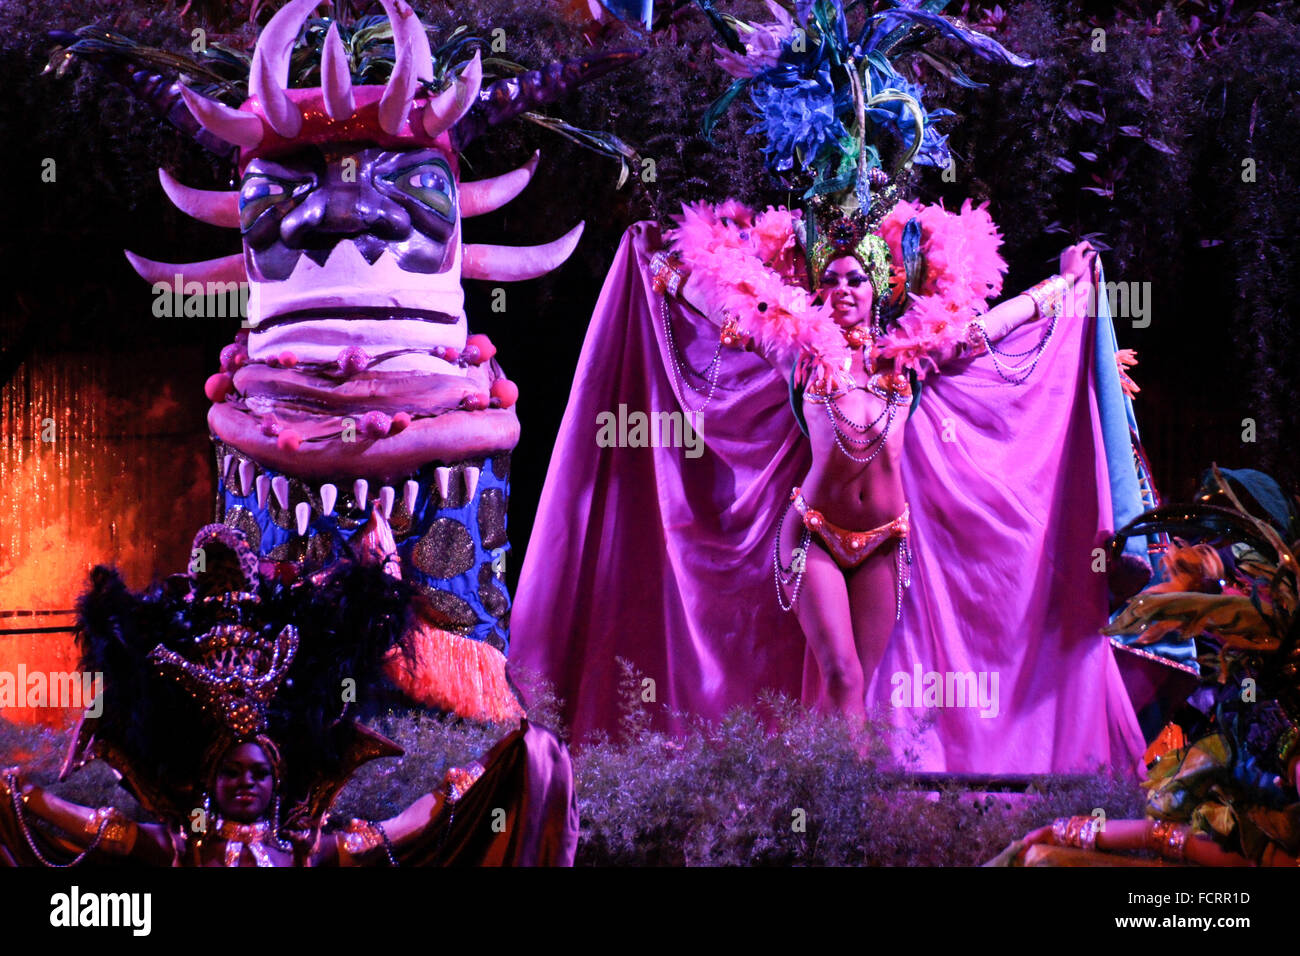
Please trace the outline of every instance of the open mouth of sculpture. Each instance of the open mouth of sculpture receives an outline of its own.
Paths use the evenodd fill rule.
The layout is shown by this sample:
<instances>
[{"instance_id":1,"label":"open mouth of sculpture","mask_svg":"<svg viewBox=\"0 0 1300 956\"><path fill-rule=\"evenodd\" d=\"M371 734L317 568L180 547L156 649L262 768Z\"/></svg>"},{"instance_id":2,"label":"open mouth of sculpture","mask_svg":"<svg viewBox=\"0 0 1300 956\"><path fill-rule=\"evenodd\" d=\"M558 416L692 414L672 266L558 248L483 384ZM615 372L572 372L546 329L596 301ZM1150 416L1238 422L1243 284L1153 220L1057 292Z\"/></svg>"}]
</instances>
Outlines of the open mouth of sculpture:
<instances>
[{"instance_id":1,"label":"open mouth of sculpture","mask_svg":"<svg viewBox=\"0 0 1300 956\"><path fill-rule=\"evenodd\" d=\"M263 318L256 323L255 329L262 329L301 322L331 320L414 320L438 324L455 325L459 317L438 310L418 309L393 306L353 306L299 308L284 311Z\"/></svg>"}]
</instances>

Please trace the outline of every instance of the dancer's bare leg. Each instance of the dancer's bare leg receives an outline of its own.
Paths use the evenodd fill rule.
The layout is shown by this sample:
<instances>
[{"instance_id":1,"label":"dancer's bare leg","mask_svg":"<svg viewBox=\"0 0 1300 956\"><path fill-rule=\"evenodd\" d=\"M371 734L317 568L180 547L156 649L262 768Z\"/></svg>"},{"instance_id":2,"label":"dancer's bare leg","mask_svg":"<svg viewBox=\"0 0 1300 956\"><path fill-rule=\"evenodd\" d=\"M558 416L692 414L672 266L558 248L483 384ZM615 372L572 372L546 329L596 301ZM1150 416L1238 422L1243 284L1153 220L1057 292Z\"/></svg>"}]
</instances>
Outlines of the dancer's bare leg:
<instances>
[{"instance_id":1,"label":"dancer's bare leg","mask_svg":"<svg viewBox=\"0 0 1300 956\"><path fill-rule=\"evenodd\" d=\"M842 571L829 555L814 539L807 550L805 575L795 611L808 645L817 661L820 677L817 707L825 712L865 716L863 675L855 643L848 588ZM802 525L801 517L791 509L783 528L782 542L787 549L799 541ZM788 555L783 555L783 561L789 563Z\"/></svg>"},{"instance_id":2,"label":"dancer's bare leg","mask_svg":"<svg viewBox=\"0 0 1300 956\"><path fill-rule=\"evenodd\" d=\"M863 676L864 686L869 685L882 659L895 622L897 593L896 548L887 546L881 548L850 574L846 584L852 616L856 652Z\"/></svg>"}]
</instances>

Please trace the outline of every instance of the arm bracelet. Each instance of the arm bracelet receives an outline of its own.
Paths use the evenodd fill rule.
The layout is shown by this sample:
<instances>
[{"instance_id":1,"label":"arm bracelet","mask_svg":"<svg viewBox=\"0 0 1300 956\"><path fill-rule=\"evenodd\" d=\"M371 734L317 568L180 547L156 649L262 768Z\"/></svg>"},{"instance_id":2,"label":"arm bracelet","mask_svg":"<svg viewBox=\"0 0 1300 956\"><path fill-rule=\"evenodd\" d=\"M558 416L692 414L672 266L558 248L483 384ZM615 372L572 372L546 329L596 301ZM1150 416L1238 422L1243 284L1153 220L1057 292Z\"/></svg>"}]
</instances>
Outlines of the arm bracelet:
<instances>
[{"instance_id":1,"label":"arm bracelet","mask_svg":"<svg viewBox=\"0 0 1300 956\"><path fill-rule=\"evenodd\" d=\"M133 843L133 832L135 825L122 811L114 807L101 807L94 810L86 819L83 826L83 834L88 838L93 839L99 835L99 846L108 852L122 854L128 853Z\"/></svg>"},{"instance_id":2,"label":"arm bracelet","mask_svg":"<svg viewBox=\"0 0 1300 956\"><path fill-rule=\"evenodd\" d=\"M1054 318L1059 318L1062 313L1066 295L1070 287L1069 281L1063 276L1058 274L1045 279L1029 289L1025 293L1034 303L1039 316Z\"/></svg>"},{"instance_id":3,"label":"arm bracelet","mask_svg":"<svg viewBox=\"0 0 1300 956\"><path fill-rule=\"evenodd\" d=\"M1052 833L1058 845L1082 849L1090 851L1095 850L1099 823L1098 818L1091 816L1074 816L1067 818L1059 818L1053 822Z\"/></svg>"},{"instance_id":4,"label":"arm bracelet","mask_svg":"<svg viewBox=\"0 0 1300 956\"><path fill-rule=\"evenodd\" d=\"M1186 861L1186 844L1190 831L1190 827L1165 820L1158 820L1153 823L1147 839L1147 848L1159 854L1162 858L1182 862Z\"/></svg>"},{"instance_id":5,"label":"arm bracelet","mask_svg":"<svg viewBox=\"0 0 1300 956\"><path fill-rule=\"evenodd\" d=\"M475 763L465 767L453 767L448 771L444 782L443 791L448 804L456 804L474 784L485 770L480 764Z\"/></svg>"},{"instance_id":6,"label":"arm bracelet","mask_svg":"<svg viewBox=\"0 0 1300 956\"><path fill-rule=\"evenodd\" d=\"M661 251L655 253L651 258L649 265L653 281L653 288L658 295L677 296L687 276L680 270L681 260L678 252L668 253Z\"/></svg>"}]
</instances>

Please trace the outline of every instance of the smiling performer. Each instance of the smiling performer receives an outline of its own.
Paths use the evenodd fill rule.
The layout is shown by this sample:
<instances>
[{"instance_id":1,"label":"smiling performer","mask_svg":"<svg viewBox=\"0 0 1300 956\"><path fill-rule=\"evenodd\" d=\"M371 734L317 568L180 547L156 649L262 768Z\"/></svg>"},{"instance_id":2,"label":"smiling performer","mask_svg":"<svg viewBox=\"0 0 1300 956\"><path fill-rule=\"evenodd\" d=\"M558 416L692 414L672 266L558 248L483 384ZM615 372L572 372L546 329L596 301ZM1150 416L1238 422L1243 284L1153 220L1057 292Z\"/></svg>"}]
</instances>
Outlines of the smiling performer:
<instances>
[{"instance_id":1,"label":"smiling performer","mask_svg":"<svg viewBox=\"0 0 1300 956\"><path fill-rule=\"evenodd\" d=\"M479 761L441 772L408 766L407 773L436 773L436 784L386 821L329 818L336 798L357 768L372 760L402 756L402 748L358 722L336 689L345 676L369 685L387 657L383 632L400 626L402 586L371 559L333 572L368 577L370 623L361 618L357 633L323 633L319 622L338 596L329 581L286 589L259 578L256 558L239 530L210 524L194 538L194 551L205 554L204 569L175 576L138 598L108 568L96 568L94 590L82 600L79 639L84 663L106 674L102 717L83 719L64 760L60 780L96 758L108 762L148 817L136 820L115 807L82 807L22 778L17 767L0 771L0 865L66 866L123 857L151 866L493 865L565 862L570 794L562 777L569 763L558 743L525 724L509 734ZM551 782L544 788L530 783L535 766L545 761ZM491 825L503 813L507 827Z\"/></svg>"},{"instance_id":2,"label":"smiling performer","mask_svg":"<svg viewBox=\"0 0 1300 956\"><path fill-rule=\"evenodd\" d=\"M774 24L728 22L733 31L720 61L736 82L710 116L749 91L769 171L805 198L802 209L751 209L738 202L687 205L671 231L640 222L626 236L597 306L533 531L547 557L526 559L514 618L517 658L557 680L576 733L613 728L621 707L617 658L628 659L653 681L662 710L717 717L773 687L823 710L856 716L880 707L902 732L897 751L916 750L922 769L993 773L1083 770L1101 762L1131 768L1143 747L1139 727L1102 628L1107 620L1107 575L1090 570L1095 546L1141 506L1109 318L1086 309L1095 280L1095 253L1085 244L1064 250L1060 274L991 308L1002 287L1001 238L985 206L948 209L904 200L910 166L947 167L951 158L921 89L892 64L927 35L942 35L997 63L1030 65L995 42L927 9L900 5L850 23L837 0L817 0L801 25L773 2ZM596 449L590 437L594 416L621 403L654 411L680 407L696 417L707 451L689 461L677 449Z\"/></svg>"}]
</instances>

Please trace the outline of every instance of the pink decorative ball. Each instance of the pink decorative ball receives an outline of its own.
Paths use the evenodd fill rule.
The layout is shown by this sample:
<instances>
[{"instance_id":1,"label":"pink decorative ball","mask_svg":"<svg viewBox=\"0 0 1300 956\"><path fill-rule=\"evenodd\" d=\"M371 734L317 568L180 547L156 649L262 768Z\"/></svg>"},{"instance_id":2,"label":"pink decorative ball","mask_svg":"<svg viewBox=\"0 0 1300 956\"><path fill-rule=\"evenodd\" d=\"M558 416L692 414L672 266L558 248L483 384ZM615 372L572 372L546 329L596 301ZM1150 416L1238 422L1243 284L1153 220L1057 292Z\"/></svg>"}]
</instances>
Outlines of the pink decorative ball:
<instances>
[{"instance_id":1,"label":"pink decorative ball","mask_svg":"<svg viewBox=\"0 0 1300 956\"><path fill-rule=\"evenodd\" d=\"M398 412L392 416L390 430L390 434L396 434L406 429L411 423L411 417L409 413L405 412Z\"/></svg>"},{"instance_id":2,"label":"pink decorative ball","mask_svg":"<svg viewBox=\"0 0 1300 956\"><path fill-rule=\"evenodd\" d=\"M279 357L279 363L282 367L289 368L294 368L298 362L296 355L291 351L283 351Z\"/></svg>"},{"instance_id":3,"label":"pink decorative ball","mask_svg":"<svg viewBox=\"0 0 1300 956\"><path fill-rule=\"evenodd\" d=\"M370 411L363 415L360 423L362 433L369 438L381 438L388 435L391 427L391 418L385 413L378 411Z\"/></svg>"},{"instance_id":4,"label":"pink decorative ball","mask_svg":"<svg viewBox=\"0 0 1300 956\"><path fill-rule=\"evenodd\" d=\"M221 372L212 375L205 381L205 393L209 400L215 403L222 402L233 390L233 381L230 375Z\"/></svg>"},{"instance_id":5,"label":"pink decorative ball","mask_svg":"<svg viewBox=\"0 0 1300 956\"><path fill-rule=\"evenodd\" d=\"M443 348L442 357L449 362L454 362L458 361L460 354L459 350L454 347L448 346Z\"/></svg>"},{"instance_id":6,"label":"pink decorative ball","mask_svg":"<svg viewBox=\"0 0 1300 956\"><path fill-rule=\"evenodd\" d=\"M491 387L491 395L498 400L502 409L511 407L517 402L519 391L517 385L510 380L503 378L495 380Z\"/></svg>"},{"instance_id":7,"label":"pink decorative ball","mask_svg":"<svg viewBox=\"0 0 1300 956\"><path fill-rule=\"evenodd\" d=\"M220 363L222 371L233 372L247 363L248 359L247 351L242 345L232 344L224 347L220 354Z\"/></svg>"},{"instance_id":8,"label":"pink decorative ball","mask_svg":"<svg viewBox=\"0 0 1300 956\"><path fill-rule=\"evenodd\" d=\"M476 348L478 352L477 364L489 361L495 356L497 349L491 342L486 334L477 333L468 337L467 342L467 346Z\"/></svg>"},{"instance_id":9,"label":"pink decorative ball","mask_svg":"<svg viewBox=\"0 0 1300 956\"><path fill-rule=\"evenodd\" d=\"M358 346L349 346L340 351L337 360L339 367L346 373L350 375L362 372L369 366L371 359L370 355L362 348Z\"/></svg>"},{"instance_id":10,"label":"pink decorative ball","mask_svg":"<svg viewBox=\"0 0 1300 956\"><path fill-rule=\"evenodd\" d=\"M281 451L292 452L296 452L300 445L302 439L299 433L292 429L285 429L278 434L277 441L277 446Z\"/></svg>"}]
</instances>

